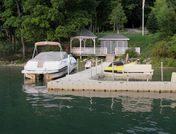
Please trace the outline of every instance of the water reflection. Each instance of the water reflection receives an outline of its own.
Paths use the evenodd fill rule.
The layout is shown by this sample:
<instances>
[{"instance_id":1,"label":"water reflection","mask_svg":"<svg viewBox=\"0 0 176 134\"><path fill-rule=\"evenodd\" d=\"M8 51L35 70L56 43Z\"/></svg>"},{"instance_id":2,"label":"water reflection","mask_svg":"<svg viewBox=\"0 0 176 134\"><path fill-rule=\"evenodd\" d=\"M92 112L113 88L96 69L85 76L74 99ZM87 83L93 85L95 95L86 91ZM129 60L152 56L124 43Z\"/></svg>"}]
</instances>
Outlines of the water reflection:
<instances>
[{"instance_id":1,"label":"water reflection","mask_svg":"<svg viewBox=\"0 0 176 134\"><path fill-rule=\"evenodd\" d=\"M122 107L123 105L122 111L127 112L125 111L132 112L151 112L152 108L152 103L153 99L149 98L139 98L127 97L123 97L121 98L122 102Z\"/></svg>"},{"instance_id":2,"label":"water reflection","mask_svg":"<svg viewBox=\"0 0 176 134\"><path fill-rule=\"evenodd\" d=\"M38 109L44 108L44 111L55 109L55 110L60 111L68 109L73 109L77 108L82 109L87 109L87 110L92 112L100 109L99 108L99 107L107 109L103 112L107 111L111 113L119 111L124 112L136 112L134 113L143 112L151 112L154 108L154 100L159 100L160 113L162 113L163 109L166 108L176 109L176 94L166 93L146 93L124 92L118 92L114 93L110 92L103 92L73 91L63 91L55 93L48 92L46 86L37 86L34 84L27 84L23 85L23 91L27 94L26 99L26 100L30 102L33 107L40 108Z\"/></svg>"},{"instance_id":3,"label":"water reflection","mask_svg":"<svg viewBox=\"0 0 176 134\"><path fill-rule=\"evenodd\" d=\"M15 68L0 67L0 134L59 134L57 133L66 134L98 134L143 133L176 133L175 123L176 125L176 107L175 109L176 99L175 94L168 94L138 93L113 93L77 92L66 92L48 93L46 87L41 83L25 85L22 91L23 77L21 74L21 69ZM141 101L145 99L150 101L148 105L152 107L151 112L137 111L135 109L140 109L141 105L145 108L147 101L143 102ZM125 104L132 105L136 111L132 111L125 108L124 103L125 100ZM142 102L142 104L138 103Z\"/></svg>"}]
</instances>

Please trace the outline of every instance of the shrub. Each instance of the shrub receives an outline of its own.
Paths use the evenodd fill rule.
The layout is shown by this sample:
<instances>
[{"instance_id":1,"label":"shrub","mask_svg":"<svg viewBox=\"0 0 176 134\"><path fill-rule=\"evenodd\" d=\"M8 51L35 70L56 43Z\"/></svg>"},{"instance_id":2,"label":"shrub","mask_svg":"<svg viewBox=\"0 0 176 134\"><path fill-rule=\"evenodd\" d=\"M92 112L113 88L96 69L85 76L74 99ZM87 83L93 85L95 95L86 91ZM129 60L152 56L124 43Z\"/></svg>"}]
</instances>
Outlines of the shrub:
<instances>
[{"instance_id":1,"label":"shrub","mask_svg":"<svg viewBox=\"0 0 176 134\"><path fill-rule=\"evenodd\" d=\"M176 35L173 35L175 36L169 38L166 40L160 41L154 44L155 45L152 50L152 54L154 57L165 58L176 58Z\"/></svg>"},{"instance_id":2,"label":"shrub","mask_svg":"<svg viewBox=\"0 0 176 134\"><path fill-rule=\"evenodd\" d=\"M156 67L160 67L161 65L161 60L163 63L164 67L176 67L176 63L175 59L171 58L152 58L152 65L154 65Z\"/></svg>"},{"instance_id":3,"label":"shrub","mask_svg":"<svg viewBox=\"0 0 176 134\"><path fill-rule=\"evenodd\" d=\"M160 41L156 43L154 48L152 50L152 55L155 57L160 57L158 58L164 57L168 57L169 53L168 48L169 50L169 47L166 41Z\"/></svg>"},{"instance_id":4,"label":"shrub","mask_svg":"<svg viewBox=\"0 0 176 134\"><path fill-rule=\"evenodd\" d=\"M169 57L176 58L176 36L175 34L172 38L171 36L171 39L168 43L169 48L168 52L169 50Z\"/></svg>"},{"instance_id":5,"label":"shrub","mask_svg":"<svg viewBox=\"0 0 176 134\"><path fill-rule=\"evenodd\" d=\"M135 50L135 48L132 48L127 50L126 49L125 56L128 52L129 57L131 58L135 58L139 57L139 55Z\"/></svg>"}]
</instances>

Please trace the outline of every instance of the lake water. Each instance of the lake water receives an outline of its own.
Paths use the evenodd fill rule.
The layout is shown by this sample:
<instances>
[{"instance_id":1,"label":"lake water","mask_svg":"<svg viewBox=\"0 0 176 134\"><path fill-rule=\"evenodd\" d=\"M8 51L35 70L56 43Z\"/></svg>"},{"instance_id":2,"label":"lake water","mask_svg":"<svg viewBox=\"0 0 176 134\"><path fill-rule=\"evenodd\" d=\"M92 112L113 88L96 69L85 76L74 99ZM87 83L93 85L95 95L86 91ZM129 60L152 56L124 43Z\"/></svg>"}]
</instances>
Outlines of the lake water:
<instances>
[{"instance_id":1,"label":"lake water","mask_svg":"<svg viewBox=\"0 0 176 134\"><path fill-rule=\"evenodd\" d=\"M166 94L142 95L140 94L136 95L132 94L126 95L119 95L111 97L106 96L106 98L94 97L89 96L89 97L66 95L68 96L58 95L52 95L47 93L47 89L44 87L32 85L23 85L23 77L20 72L22 68L6 67L0 67L0 134L120 134L125 133L129 134L142 133L163 134L176 133L176 95L170 94ZM155 99L151 97L155 95Z\"/></svg>"}]
</instances>

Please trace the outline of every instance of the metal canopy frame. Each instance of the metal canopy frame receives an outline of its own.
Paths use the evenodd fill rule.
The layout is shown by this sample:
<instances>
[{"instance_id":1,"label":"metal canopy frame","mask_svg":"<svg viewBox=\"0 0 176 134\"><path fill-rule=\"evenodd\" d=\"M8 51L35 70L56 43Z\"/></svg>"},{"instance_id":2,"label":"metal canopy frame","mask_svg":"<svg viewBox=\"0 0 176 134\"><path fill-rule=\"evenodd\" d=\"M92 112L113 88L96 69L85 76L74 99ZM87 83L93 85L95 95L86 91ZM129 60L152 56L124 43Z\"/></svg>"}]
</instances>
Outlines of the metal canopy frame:
<instances>
[{"instance_id":1,"label":"metal canopy frame","mask_svg":"<svg viewBox=\"0 0 176 134\"><path fill-rule=\"evenodd\" d=\"M38 54L37 47L40 46L58 46L61 51L63 50L61 44L59 42L45 41L40 41L42 42L37 42L36 41L35 46L33 51L32 60L37 52Z\"/></svg>"}]
</instances>

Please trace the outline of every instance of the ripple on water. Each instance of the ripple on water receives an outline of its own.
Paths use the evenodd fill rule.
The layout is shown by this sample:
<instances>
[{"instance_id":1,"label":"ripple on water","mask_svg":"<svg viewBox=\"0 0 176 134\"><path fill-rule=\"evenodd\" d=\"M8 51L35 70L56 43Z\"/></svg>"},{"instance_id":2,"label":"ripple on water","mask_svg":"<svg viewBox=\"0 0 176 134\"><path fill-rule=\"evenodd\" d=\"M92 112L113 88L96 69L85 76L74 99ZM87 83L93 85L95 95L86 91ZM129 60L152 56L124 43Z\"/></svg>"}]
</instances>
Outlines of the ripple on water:
<instances>
[{"instance_id":1,"label":"ripple on water","mask_svg":"<svg viewBox=\"0 0 176 134\"><path fill-rule=\"evenodd\" d=\"M33 85L23 85L23 89L25 93L30 94L40 94L38 93L43 94L49 93L48 92L47 87L45 86L36 86L32 84Z\"/></svg>"}]
</instances>

